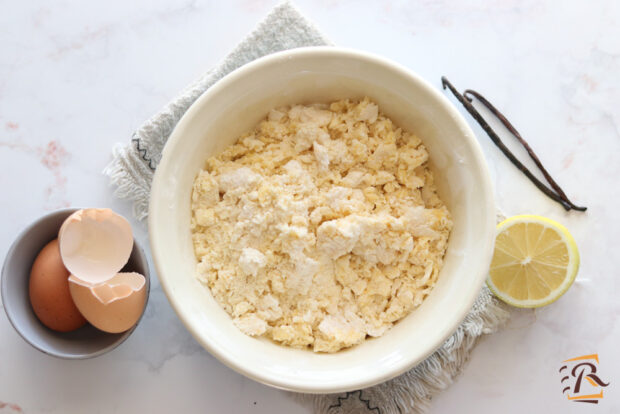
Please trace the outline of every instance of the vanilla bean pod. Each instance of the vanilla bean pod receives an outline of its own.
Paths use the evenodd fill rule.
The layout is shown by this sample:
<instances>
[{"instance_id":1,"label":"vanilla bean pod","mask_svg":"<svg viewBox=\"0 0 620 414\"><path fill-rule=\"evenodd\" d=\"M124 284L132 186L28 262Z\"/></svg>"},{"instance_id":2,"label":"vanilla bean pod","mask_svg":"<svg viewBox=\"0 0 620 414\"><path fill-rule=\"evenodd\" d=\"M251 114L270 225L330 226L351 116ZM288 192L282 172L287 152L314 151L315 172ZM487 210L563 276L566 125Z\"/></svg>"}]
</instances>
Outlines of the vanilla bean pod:
<instances>
[{"instance_id":1,"label":"vanilla bean pod","mask_svg":"<svg viewBox=\"0 0 620 414\"><path fill-rule=\"evenodd\" d=\"M562 189L551 176L541 162L538 157L530 146L506 117L493 105L483 96L475 90L467 89L462 95L470 102L472 102L472 98L467 95L472 95L490 110L502 123L520 143L525 149L530 157L539 169L549 184L564 201L569 204L572 209L580 211L584 211L588 208L584 207L576 206L568 197Z\"/></svg>"},{"instance_id":2,"label":"vanilla bean pod","mask_svg":"<svg viewBox=\"0 0 620 414\"><path fill-rule=\"evenodd\" d=\"M520 162L512 152L508 149L495 132L488 124L468 99L461 95L451 83L444 77L442 77L442 85L444 89L447 87L470 114L478 123L491 139L494 143L511 162L516 167L541 191L550 198L563 206L567 211L573 209L583 211L585 208L575 206L548 187L535 176L533 175L531 171Z\"/></svg>"}]
</instances>

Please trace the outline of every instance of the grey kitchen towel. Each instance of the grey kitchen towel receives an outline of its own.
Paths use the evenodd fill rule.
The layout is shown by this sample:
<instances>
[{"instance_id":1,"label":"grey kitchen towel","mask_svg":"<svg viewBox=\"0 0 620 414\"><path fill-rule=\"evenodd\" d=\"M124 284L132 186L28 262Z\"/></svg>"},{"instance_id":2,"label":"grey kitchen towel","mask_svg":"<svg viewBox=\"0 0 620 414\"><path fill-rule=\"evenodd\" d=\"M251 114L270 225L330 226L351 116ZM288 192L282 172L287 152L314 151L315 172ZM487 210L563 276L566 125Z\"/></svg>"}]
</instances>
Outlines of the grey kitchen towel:
<instances>
[{"instance_id":1,"label":"grey kitchen towel","mask_svg":"<svg viewBox=\"0 0 620 414\"><path fill-rule=\"evenodd\" d=\"M177 123L193 102L206 90L224 76L239 67L258 58L278 51L307 46L331 45L330 41L288 1L277 7L219 64L190 85L160 111L140 126L127 144L116 146L113 151L113 159L104 171L115 187L115 196L133 201L135 215L140 221L147 216L151 182L165 143ZM328 414L379 413L386 414L421 413L426 411L433 396L450 385L463 368L473 348L481 335L495 332L508 318L508 312L484 286L475 302L473 308L459 327L436 352L423 362L401 376L370 388L346 393L323 395L295 395L299 400L312 405L316 414Z\"/></svg>"}]
</instances>

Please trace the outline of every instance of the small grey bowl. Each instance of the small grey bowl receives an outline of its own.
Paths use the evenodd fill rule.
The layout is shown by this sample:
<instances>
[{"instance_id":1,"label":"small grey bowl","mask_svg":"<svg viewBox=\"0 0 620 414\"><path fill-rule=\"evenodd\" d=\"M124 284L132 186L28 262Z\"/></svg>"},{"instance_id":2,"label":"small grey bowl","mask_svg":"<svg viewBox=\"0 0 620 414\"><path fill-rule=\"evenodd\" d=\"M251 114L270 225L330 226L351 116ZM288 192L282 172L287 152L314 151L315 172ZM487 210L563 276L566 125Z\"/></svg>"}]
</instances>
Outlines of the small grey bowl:
<instances>
[{"instance_id":1,"label":"small grey bowl","mask_svg":"<svg viewBox=\"0 0 620 414\"><path fill-rule=\"evenodd\" d=\"M7 253L2 270L1 291L3 306L10 322L22 338L36 349L53 356L66 359L86 359L101 355L115 348L127 339L139 323L123 333L113 334L101 331L88 324L72 332L62 333L51 330L43 325L34 314L29 297L29 278L32 265L37 255L46 244L58 236L58 232L65 219L79 209L62 209L41 217L21 232ZM150 287L148 263L145 254L134 238L133 251L122 272L138 272L146 277L146 294L145 309L148 302Z\"/></svg>"}]
</instances>

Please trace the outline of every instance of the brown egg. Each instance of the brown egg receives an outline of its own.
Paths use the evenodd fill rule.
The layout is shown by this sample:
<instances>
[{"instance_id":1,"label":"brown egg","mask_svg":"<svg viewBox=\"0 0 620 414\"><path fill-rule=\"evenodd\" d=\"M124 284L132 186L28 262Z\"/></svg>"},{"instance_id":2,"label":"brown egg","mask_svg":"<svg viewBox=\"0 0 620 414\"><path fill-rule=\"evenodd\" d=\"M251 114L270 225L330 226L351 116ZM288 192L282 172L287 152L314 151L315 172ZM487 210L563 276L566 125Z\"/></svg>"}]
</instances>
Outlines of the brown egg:
<instances>
[{"instance_id":1,"label":"brown egg","mask_svg":"<svg viewBox=\"0 0 620 414\"><path fill-rule=\"evenodd\" d=\"M71 295L77 307L86 318L90 324L103 331L111 333L118 333L126 331L136 324L143 312L146 300L146 285L144 276L134 272L128 273L119 273L107 281L95 285L81 280L74 275L69 276L69 283Z\"/></svg>"},{"instance_id":2,"label":"brown egg","mask_svg":"<svg viewBox=\"0 0 620 414\"><path fill-rule=\"evenodd\" d=\"M63 264L60 253L58 240L56 239L46 245L37 256L32 266L29 284L29 291L30 301L35 314L44 325L53 330L61 332L68 332L79 328L85 324L86 320L81 314L75 305L71 297L68 280L69 272Z\"/></svg>"}]
</instances>

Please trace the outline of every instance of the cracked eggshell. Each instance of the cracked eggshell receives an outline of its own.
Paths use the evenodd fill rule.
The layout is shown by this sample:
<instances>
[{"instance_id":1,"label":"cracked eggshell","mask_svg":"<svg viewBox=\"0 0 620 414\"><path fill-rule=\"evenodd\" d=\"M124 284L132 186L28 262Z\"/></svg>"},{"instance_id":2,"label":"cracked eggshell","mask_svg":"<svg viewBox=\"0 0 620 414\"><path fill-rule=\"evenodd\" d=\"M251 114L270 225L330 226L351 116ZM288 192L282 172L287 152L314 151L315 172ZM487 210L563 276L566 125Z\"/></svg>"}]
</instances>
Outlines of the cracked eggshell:
<instances>
[{"instance_id":1,"label":"cracked eggshell","mask_svg":"<svg viewBox=\"0 0 620 414\"><path fill-rule=\"evenodd\" d=\"M117 274L127 262L131 254L133 243L133 236L131 226L127 220L110 209L101 209L91 208L77 211L67 218L60 228L59 235L59 243L61 256L64 264L71 273L83 281L92 284L102 283Z\"/></svg>"},{"instance_id":2,"label":"cracked eggshell","mask_svg":"<svg viewBox=\"0 0 620 414\"><path fill-rule=\"evenodd\" d=\"M126 331L136 324L142 314L146 300L145 277L139 273L119 273L110 279L100 284L90 284L72 275L68 278L71 296L77 308L87 321L100 330L111 333L118 333Z\"/></svg>"}]
</instances>

